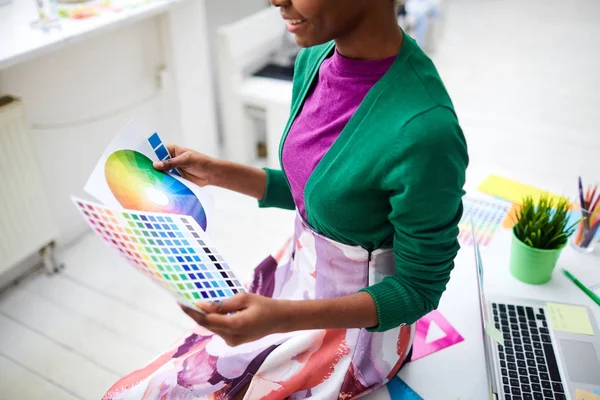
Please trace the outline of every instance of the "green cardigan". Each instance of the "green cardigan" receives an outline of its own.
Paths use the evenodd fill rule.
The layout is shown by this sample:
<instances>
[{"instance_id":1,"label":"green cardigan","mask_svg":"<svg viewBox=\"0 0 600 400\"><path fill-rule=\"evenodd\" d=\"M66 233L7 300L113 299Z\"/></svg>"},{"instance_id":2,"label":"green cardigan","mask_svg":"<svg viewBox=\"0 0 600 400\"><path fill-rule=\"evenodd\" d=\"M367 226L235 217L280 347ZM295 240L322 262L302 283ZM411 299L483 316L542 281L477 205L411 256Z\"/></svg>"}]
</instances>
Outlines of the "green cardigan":
<instances>
[{"instance_id":1,"label":"green cardigan","mask_svg":"<svg viewBox=\"0 0 600 400\"><path fill-rule=\"evenodd\" d=\"M396 274L375 285L362 289L373 297L377 307L379 325L370 331L385 331L404 324L411 324L437 307L450 276L458 249L458 223L461 218L463 189L468 161L467 146L448 94L432 62L409 36L405 35L404 44L391 68L369 92L345 128L319 163L306 184L305 195L307 222L317 232L344 244L360 246L370 251L381 248L393 248L396 262ZM317 76L320 65L334 51L334 43L329 43L300 51L295 68L291 115L281 141L280 154L288 132ZM262 207L295 208L288 182L282 170L266 169L267 183L264 197L258 204Z\"/></svg>"}]
</instances>

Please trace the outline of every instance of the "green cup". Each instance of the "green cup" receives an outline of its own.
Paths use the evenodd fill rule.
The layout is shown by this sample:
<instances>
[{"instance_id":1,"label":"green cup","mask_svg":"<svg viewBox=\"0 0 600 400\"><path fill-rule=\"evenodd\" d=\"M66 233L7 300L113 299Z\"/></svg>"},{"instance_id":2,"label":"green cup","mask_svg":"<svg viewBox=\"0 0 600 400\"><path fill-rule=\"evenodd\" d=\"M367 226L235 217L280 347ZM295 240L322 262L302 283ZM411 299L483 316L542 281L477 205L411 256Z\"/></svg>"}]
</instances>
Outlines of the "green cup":
<instances>
[{"instance_id":1,"label":"green cup","mask_svg":"<svg viewBox=\"0 0 600 400\"><path fill-rule=\"evenodd\" d=\"M564 246L560 248L551 250L539 249L528 246L517 238L513 229L510 263L510 271L513 276L524 283L540 285L549 282L553 272Z\"/></svg>"}]
</instances>

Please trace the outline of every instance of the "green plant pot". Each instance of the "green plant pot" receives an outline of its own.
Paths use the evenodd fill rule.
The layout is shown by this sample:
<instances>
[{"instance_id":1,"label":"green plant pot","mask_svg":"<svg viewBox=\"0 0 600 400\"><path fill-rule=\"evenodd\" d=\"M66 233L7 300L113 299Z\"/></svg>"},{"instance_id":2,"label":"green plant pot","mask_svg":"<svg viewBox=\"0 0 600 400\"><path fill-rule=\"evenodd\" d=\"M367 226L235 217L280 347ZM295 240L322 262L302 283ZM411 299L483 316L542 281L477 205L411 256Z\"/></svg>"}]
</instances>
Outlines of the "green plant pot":
<instances>
[{"instance_id":1,"label":"green plant pot","mask_svg":"<svg viewBox=\"0 0 600 400\"><path fill-rule=\"evenodd\" d=\"M547 283L551 278L553 272L564 246L560 248L551 250L538 249L528 246L516 237L513 229L510 263L510 271L513 276L524 283L533 284L537 285Z\"/></svg>"}]
</instances>

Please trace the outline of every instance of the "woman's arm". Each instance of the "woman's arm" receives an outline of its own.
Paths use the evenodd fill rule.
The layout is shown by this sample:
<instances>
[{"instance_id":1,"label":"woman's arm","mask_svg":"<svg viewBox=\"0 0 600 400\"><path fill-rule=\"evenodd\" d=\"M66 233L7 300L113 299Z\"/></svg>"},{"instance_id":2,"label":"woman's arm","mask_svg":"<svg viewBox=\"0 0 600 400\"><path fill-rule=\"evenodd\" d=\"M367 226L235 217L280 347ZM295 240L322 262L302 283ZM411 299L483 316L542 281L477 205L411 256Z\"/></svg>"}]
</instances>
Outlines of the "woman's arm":
<instances>
[{"instance_id":1,"label":"woman's arm","mask_svg":"<svg viewBox=\"0 0 600 400\"><path fill-rule=\"evenodd\" d=\"M376 304L371 296L367 293L362 292L338 298L306 301L290 301L288 305L288 313L290 317L284 327L283 331L289 331L319 329L338 329L365 328L376 327L378 324Z\"/></svg>"},{"instance_id":2,"label":"woman's arm","mask_svg":"<svg viewBox=\"0 0 600 400\"><path fill-rule=\"evenodd\" d=\"M436 107L416 117L405 126L399 141L403 141L393 160L383 188L389 190L391 210L388 218L394 227L393 250L396 263L396 273L379 283L361 290L372 295L377 305L379 325L373 330L384 331L402 324L411 324L437 307L449 281L459 247L457 238L459 233L458 224L462 216L462 198L468 159L466 142L453 111L444 107Z\"/></svg>"},{"instance_id":3,"label":"woman's arm","mask_svg":"<svg viewBox=\"0 0 600 400\"><path fill-rule=\"evenodd\" d=\"M212 185L220 187L253 197L258 200L261 207L277 207L291 209L295 208L290 189L281 170L261 169L223 160L216 159L190 149L174 145L168 145L168 150L173 157L167 160L154 163L155 168L162 171L168 171L176 168L180 171L183 177L200 186Z\"/></svg>"},{"instance_id":4,"label":"woman's arm","mask_svg":"<svg viewBox=\"0 0 600 400\"><path fill-rule=\"evenodd\" d=\"M253 197L258 200L262 200L265 194L267 179L266 172L262 169L257 168L223 160L214 160L213 173L213 181L212 185L220 187Z\"/></svg>"},{"instance_id":5,"label":"woman's arm","mask_svg":"<svg viewBox=\"0 0 600 400\"><path fill-rule=\"evenodd\" d=\"M183 310L200 325L222 337L228 345L234 346L260 339L270 334L317 329L341 329L371 327L377 326L377 310L372 297L367 293L357 293L340 298L317 300L279 300L248 293L242 293L218 303L202 303L197 305L207 313L205 315L182 305Z\"/></svg>"}]
</instances>

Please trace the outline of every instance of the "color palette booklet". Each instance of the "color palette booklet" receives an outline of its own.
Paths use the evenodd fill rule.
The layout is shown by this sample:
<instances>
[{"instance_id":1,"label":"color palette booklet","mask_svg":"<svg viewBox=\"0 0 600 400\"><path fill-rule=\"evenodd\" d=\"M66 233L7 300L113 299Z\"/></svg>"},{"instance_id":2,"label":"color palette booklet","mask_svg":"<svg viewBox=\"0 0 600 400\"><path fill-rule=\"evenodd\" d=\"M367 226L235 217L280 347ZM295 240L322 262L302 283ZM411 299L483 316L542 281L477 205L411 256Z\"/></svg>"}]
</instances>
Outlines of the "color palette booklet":
<instances>
[{"instance_id":1,"label":"color palette booklet","mask_svg":"<svg viewBox=\"0 0 600 400\"><path fill-rule=\"evenodd\" d=\"M130 123L115 138L102 155L85 186L85 191L104 204L100 204L73 197L73 201L91 227L110 247L116 251L138 270L174 295L179 302L194 308L197 301L220 301L245 289L218 250L213 246L207 232L211 223L212 198L204 189L182 178L177 171L165 173L153 169L153 161L168 159L170 155L156 132L145 136Z\"/></svg>"}]
</instances>

